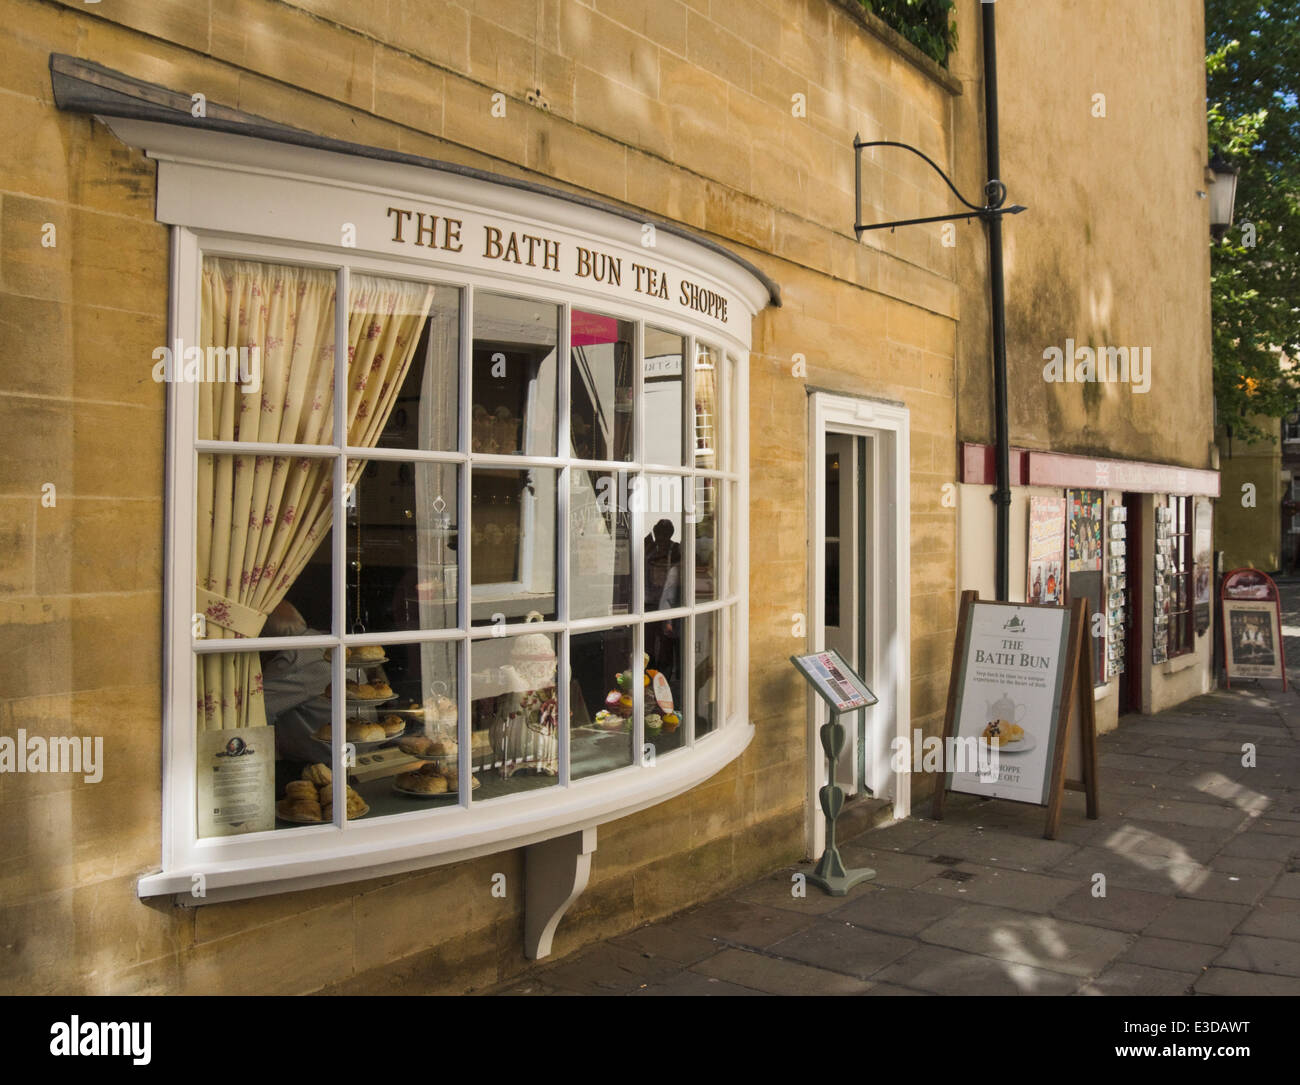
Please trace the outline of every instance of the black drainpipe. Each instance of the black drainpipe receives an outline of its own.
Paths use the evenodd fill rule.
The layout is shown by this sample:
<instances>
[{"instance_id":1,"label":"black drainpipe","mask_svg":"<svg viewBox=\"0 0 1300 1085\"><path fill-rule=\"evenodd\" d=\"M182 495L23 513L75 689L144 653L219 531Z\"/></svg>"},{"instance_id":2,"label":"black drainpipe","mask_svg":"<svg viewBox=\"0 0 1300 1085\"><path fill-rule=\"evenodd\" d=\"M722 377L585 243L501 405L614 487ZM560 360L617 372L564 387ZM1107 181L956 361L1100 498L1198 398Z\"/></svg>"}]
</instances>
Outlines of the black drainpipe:
<instances>
[{"instance_id":1,"label":"black drainpipe","mask_svg":"<svg viewBox=\"0 0 1300 1085\"><path fill-rule=\"evenodd\" d=\"M987 217L992 316L996 464L996 483L993 497L996 507L996 599L1009 600L1009 508L1011 500L1009 462L1009 426L1008 421L1005 310L1001 216L996 215ZM981 3L986 132L986 152L989 187L1000 184L997 73L994 3Z\"/></svg>"}]
</instances>

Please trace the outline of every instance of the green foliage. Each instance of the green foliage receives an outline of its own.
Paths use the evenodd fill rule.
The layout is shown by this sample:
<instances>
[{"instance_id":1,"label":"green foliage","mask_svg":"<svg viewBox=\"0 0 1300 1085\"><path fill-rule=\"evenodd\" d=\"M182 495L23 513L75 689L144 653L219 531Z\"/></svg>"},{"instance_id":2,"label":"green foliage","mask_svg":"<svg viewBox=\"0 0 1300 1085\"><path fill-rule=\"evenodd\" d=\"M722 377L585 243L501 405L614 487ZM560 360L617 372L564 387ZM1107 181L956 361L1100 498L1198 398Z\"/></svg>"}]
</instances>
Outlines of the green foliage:
<instances>
[{"instance_id":1,"label":"green foliage","mask_svg":"<svg viewBox=\"0 0 1300 1085\"><path fill-rule=\"evenodd\" d=\"M1251 416L1282 417L1300 409L1300 101L1300 0L1207 0L1207 113L1210 146L1240 168L1233 226L1224 241L1211 247L1214 381L1218 420L1236 439L1257 440L1268 436L1251 421ZM1247 245L1252 226L1255 245Z\"/></svg>"},{"instance_id":2,"label":"green foliage","mask_svg":"<svg viewBox=\"0 0 1300 1085\"><path fill-rule=\"evenodd\" d=\"M867 11L873 13L908 41L942 66L947 67L948 56L957 46L957 25L948 18L955 5L955 0L858 0Z\"/></svg>"}]
</instances>

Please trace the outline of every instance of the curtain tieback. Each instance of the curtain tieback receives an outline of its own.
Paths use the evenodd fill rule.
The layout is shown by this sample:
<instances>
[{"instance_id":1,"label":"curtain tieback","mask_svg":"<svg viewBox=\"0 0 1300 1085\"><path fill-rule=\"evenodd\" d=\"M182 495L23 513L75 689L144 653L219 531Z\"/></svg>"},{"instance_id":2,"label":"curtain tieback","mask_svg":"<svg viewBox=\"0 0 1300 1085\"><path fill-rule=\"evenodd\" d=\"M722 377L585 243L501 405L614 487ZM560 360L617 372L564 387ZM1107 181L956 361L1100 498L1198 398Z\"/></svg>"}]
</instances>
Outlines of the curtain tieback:
<instances>
[{"instance_id":1,"label":"curtain tieback","mask_svg":"<svg viewBox=\"0 0 1300 1085\"><path fill-rule=\"evenodd\" d=\"M207 621L231 632L238 638L257 637L261 632L268 615L201 587L196 589L196 601L199 612L203 614Z\"/></svg>"}]
</instances>

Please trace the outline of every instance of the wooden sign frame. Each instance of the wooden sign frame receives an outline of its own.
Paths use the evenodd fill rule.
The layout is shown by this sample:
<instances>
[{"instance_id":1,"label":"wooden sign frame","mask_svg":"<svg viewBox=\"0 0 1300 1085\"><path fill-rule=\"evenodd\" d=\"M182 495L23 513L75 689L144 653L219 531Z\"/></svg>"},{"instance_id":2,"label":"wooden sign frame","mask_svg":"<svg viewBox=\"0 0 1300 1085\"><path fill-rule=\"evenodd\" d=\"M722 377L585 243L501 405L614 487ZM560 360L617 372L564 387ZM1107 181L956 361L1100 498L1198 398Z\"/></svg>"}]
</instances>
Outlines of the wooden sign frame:
<instances>
[{"instance_id":1,"label":"wooden sign frame","mask_svg":"<svg viewBox=\"0 0 1300 1085\"><path fill-rule=\"evenodd\" d=\"M1065 671L1057 717L1053 725L1055 736L1049 767L1051 774L1046 803L1007 798L1001 801L1022 802L1028 805L1046 805L1045 839L1055 839L1058 832L1064 789L1082 791L1086 798L1086 817L1098 819L1096 723L1091 646L1088 642L1088 603L1082 598L1073 601L1069 608L1069 631L1063 664ZM942 739L945 751L950 748L949 739L955 737L957 705L964 668L964 654L969 648L970 623L974 604L980 601L976 590L962 593ZM1073 708L1078 705L1080 780L1066 778L1068 753L1073 739L1070 726ZM950 782L950 773L945 772L938 781L934 792L932 817L942 821L944 805ZM1064 609L1043 604L1000 603L1004 605L1031 609Z\"/></svg>"},{"instance_id":2,"label":"wooden sign frame","mask_svg":"<svg viewBox=\"0 0 1300 1085\"><path fill-rule=\"evenodd\" d=\"M1229 690L1234 677L1240 682L1244 680L1269 681L1281 680L1284 693L1288 690L1285 649L1281 626L1281 607L1280 592L1272 578L1262 571L1251 568L1238 568L1224 574L1220 587L1221 632L1223 645L1225 684ZM1276 659L1277 674L1245 674L1240 670L1234 675L1234 665L1238 667L1231 642L1231 616L1245 611L1267 612L1270 616ZM1237 587L1236 582L1239 578L1257 581L1249 587L1255 589L1250 595Z\"/></svg>"}]
</instances>

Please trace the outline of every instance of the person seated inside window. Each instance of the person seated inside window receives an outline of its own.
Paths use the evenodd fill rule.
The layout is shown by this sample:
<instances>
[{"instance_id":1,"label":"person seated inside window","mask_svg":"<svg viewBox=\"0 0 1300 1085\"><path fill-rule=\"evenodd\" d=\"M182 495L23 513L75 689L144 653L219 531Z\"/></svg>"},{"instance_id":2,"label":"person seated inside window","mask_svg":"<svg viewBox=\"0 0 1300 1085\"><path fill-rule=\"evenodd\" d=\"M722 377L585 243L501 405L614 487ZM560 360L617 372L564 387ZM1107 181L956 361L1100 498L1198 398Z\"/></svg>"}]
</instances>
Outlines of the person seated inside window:
<instances>
[{"instance_id":1,"label":"person seated inside window","mask_svg":"<svg viewBox=\"0 0 1300 1085\"><path fill-rule=\"evenodd\" d=\"M313 737L316 732L331 722L331 703L323 694L332 679L331 665L322 648L289 648L263 654L263 680L265 705L268 723L274 727L277 761L290 762L293 767L285 767L295 778L303 765L331 760L329 746ZM311 629L297 608L287 600L280 603L267 618L264 628L266 636L296 636L319 635L320 631Z\"/></svg>"}]
</instances>

